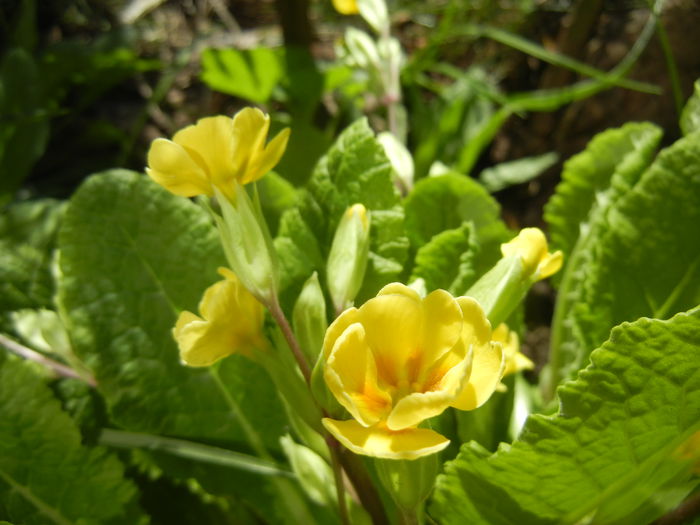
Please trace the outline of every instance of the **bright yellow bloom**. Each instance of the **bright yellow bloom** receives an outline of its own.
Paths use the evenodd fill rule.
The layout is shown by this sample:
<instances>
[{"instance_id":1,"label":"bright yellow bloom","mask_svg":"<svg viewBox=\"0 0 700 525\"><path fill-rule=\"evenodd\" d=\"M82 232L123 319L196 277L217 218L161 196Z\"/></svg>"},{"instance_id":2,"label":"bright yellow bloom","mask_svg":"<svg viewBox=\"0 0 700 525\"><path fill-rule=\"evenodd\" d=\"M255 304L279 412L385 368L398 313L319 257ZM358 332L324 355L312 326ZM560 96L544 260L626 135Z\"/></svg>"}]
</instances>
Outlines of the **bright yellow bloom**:
<instances>
[{"instance_id":1,"label":"bright yellow bloom","mask_svg":"<svg viewBox=\"0 0 700 525\"><path fill-rule=\"evenodd\" d=\"M256 108L244 108L233 117L217 116L204 118L176 133L171 140L160 138L153 141L148 153L148 167L145 172L156 182L174 194L189 197L204 194L212 197L216 186L226 197L233 198L235 181L242 185L259 179L277 164L285 151L289 135L289 128L282 131L266 145L270 121L269 116Z\"/></svg>"},{"instance_id":2,"label":"bright yellow bloom","mask_svg":"<svg viewBox=\"0 0 700 525\"><path fill-rule=\"evenodd\" d=\"M207 289L198 307L201 317L187 311L181 312L172 332L179 346L181 361L190 366L209 366L220 359L236 353L250 356L253 349L263 348L265 344L262 333L263 315L263 307L241 284L235 274L226 268L219 268L219 273L226 278L214 284Z\"/></svg>"},{"instance_id":3,"label":"bright yellow bloom","mask_svg":"<svg viewBox=\"0 0 700 525\"><path fill-rule=\"evenodd\" d=\"M561 268L563 261L563 253L559 250L553 253L548 253L548 246L546 238L543 232L537 228L526 228L521 230L517 237L506 243L501 245L501 251L504 257L508 257L514 255L520 256L523 264L526 275L535 281L551 276Z\"/></svg>"},{"instance_id":4,"label":"bright yellow bloom","mask_svg":"<svg viewBox=\"0 0 700 525\"><path fill-rule=\"evenodd\" d=\"M503 376L511 375L523 370L529 370L534 368L534 364L529 358L519 351L520 347L519 338L516 332L509 329L505 323L501 323L492 333L492 341L500 343L503 349L505 364ZM502 382L498 387L498 391L505 391L506 387Z\"/></svg>"},{"instance_id":5,"label":"bright yellow bloom","mask_svg":"<svg viewBox=\"0 0 700 525\"><path fill-rule=\"evenodd\" d=\"M504 363L501 345L491 341L491 327L478 302L468 297L454 298L445 290L436 290L422 300L417 292L399 283L393 283L383 288L376 297L371 299L359 308L351 308L342 313L327 330L323 349L325 360L324 377L330 390L338 401L355 419L346 421L324 419L323 424L340 442L355 453L391 459L413 459L439 451L448 445L449 440L432 430L418 427L421 422L439 414L449 407L470 410L478 407L490 397L501 379Z\"/></svg>"},{"instance_id":6,"label":"bright yellow bloom","mask_svg":"<svg viewBox=\"0 0 700 525\"><path fill-rule=\"evenodd\" d=\"M333 5L338 12L345 15L351 15L359 13L359 9L356 0L332 0Z\"/></svg>"}]
</instances>

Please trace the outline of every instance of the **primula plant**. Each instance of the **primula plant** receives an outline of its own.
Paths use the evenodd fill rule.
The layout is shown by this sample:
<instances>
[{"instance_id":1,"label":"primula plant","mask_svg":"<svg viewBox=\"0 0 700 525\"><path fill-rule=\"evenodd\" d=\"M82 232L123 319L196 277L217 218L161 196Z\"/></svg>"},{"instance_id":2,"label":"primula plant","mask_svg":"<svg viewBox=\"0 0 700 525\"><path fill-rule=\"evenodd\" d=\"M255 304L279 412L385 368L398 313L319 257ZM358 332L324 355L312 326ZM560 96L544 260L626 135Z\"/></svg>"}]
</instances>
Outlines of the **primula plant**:
<instances>
[{"instance_id":1,"label":"primula plant","mask_svg":"<svg viewBox=\"0 0 700 525\"><path fill-rule=\"evenodd\" d=\"M293 185L284 170L286 155L305 155L292 129L258 107L246 106L232 115L209 116L149 144L143 172L115 169L90 175L67 201L23 201L6 206L0 224L2 277L0 380L0 519L3 524L281 523L286 524L624 524L697 522L700 486L700 81L680 116L681 138L660 149L662 130L652 123L634 122L604 131L562 165L561 180L545 208L546 227L508 228L485 184L441 162L414 180L414 158L406 142L407 111L402 104L398 72L403 59L383 1L333 1L342 15L363 17L375 35L347 33L341 60L359 69L361 53L378 53L365 71L383 105L370 120L385 124L377 134L363 116L339 131L304 183ZM524 313L530 291L549 282L556 292L548 357L536 356L522 343L528 334ZM175 495L166 510L154 503L162 494Z\"/></svg>"}]
</instances>

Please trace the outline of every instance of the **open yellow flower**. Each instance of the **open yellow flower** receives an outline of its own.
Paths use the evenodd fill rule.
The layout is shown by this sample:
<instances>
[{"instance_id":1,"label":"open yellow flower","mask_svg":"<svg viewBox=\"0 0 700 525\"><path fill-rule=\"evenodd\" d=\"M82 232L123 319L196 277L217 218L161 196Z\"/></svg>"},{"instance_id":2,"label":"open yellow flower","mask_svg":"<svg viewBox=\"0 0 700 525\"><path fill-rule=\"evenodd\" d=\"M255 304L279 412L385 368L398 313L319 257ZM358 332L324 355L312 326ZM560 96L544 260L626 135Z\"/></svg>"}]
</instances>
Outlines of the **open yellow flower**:
<instances>
[{"instance_id":1,"label":"open yellow flower","mask_svg":"<svg viewBox=\"0 0 700 525\"><path fill-rule=\"evenodd\" d=\"M236 353L250 356L253 350L263 348L265 343L262 333L263 315L263 307L241 284L235 274L226 268L219 268L219 272L225 279L214 284L206 290L199 305L200 317L188 311L181 312L173 330L173 334L179 346L181 359L185 364L196 367L209 366L220 359Z\"/></svg>"},{"instance_id":2,"label":"open yellow flower","mask_svg":"<svg viewBox=\"0 0 700 525\"><path fill-rule=\"evenodd\" d=\"M491 327L478 302L468 297L454 298L445 290L436 290L423 299L413 290L399 283L393 283L383 288L376 297L371 299L359 308L351 308L342 313L327 330L323 348L325 362L324 377L330 390L337 400L353 416L353 420L341 421L325 418L323 423L327 430L343 444L355 453L390 459L413 459L439 451L448 445L449 440L433 430L417 427L421 422L439 414L449 407L467 410L477 408L489 398L501 379L504 363L501 345L491 341Z\"/></svg>"},{"instance_id":3,"label":"open yellow flower","mask_svg":"<svg viewBox=\"0 0 700 525\"><path fill-rule=\"evenodd\" d=\"M216 186L226 197L233 198L235 181L242 185L259 179L277 164L285 151L289 136L289 128L282 131L266 145L270 122L269 116L256 108L244 108L233 117L217 116L204 118L176 133L171 140L160 138L153 141L148 153L148 167L145 172L156 182L174 194L189 197L205 194L212 197Z\"/></svg>"},{"instance_id":4,"label":"open yellow flower","mask_svg":"<svg viewBox=\"0 0 700 525\"><path fill-rule=\"evenodd\" d=\"M519 338L516 332L509 329L505 323L501 323L492 333L492 340L501 344L504 354L505 366L503 376L511 375L523 370L530 370L534 368L534 363L526 356L520 352L520 347ZM506 387L501 383L498 387L498 391L505 391Z\"/></svg>"},{"instance_id":5,"label":"open yellow flower","mask_svg":"<svg viewBox=\"0 0 700 525\"><path fill-rule=\"evenodd\" d=\"M521 257L526 274L536 281L550 276L557 272L561 268L563 261L563 253L559 250L553 253L548 253L548 246L546 238L543 232L538 228L523 228L517 236L507 243L501 245L501 251L504 257L508 257L512 255L517 255Z\"/></svg>"},{"instance_id":6,"label":"open yellow flower","mask_svg":"<svg viewBox=\"0 0 700 525\"><path fill-rule=\"evenodd\" d=\"M359 13L359 9L356 0L332 0L333 5L338 12L345 15L351 15Z\"/></svg>"}]
</instances>

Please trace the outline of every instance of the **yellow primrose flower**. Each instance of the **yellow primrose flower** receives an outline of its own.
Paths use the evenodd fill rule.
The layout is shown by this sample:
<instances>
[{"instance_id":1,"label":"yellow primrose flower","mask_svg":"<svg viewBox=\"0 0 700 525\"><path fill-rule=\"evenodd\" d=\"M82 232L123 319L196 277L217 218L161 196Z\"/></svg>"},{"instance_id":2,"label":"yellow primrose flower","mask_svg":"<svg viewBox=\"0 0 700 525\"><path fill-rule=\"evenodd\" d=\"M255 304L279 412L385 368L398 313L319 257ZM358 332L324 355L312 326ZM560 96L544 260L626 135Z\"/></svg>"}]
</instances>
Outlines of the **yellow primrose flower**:
<instances>
[{"instance_id":1,"label":"yellow primrose flower","mask_svg":"<svg viewBox=\"0 0 700 525\"><path fill-rule=\"evenodd\" d=\"M517 236L507 243L501 245L501 251L504 257L508 257L514 255L520 256L523 264L526 275L530 276L535 281L543 279L552 275L558 271L561 267L563 262L563 253L559 250L553 253L548 253L548 246L546 238L543 232L537 228L523 228Z\"/></svg>"},{"instance_id":2,"label":"yellow primrose flower","mask_svg":"<svg viewBox=\"0 0 700 525\"><path fill-rule=\"evenodd\" d=\"M534 364L529 358L519 351L520 347L519 338L516 332L509 329L505 323L501 323L492 333L492 341L500 343L503 349L505 364L503 375L504 377L518 372L524 370L529 370L534 368ZM504 391L508 388L501 382L496 390Z\"/></svg>"},{"instance_id":3,"label":"yellow primrose flower","mask_svg":"<svg viewBox=\"0 0 700 525\"><path fill-rule=\"evenodd\" d=\"M217 116L204 118L176 133L171 140L160 138L153 141L148 153L148 167L145 172L156 182L174 194L189 197L205 194L212 197L216 186L226 197L233 198L235 181L242 185L259 179L277 164L285 151L289 135L289 128L285 129L266 145L266 141L270 123L269 116L256 108L244 108L233 117Z\"/></svg>"},{"instance_id":4,"label":"yellow primrose flower","mask_svg":"<svg viewBox=\"0 0 700 525\"><path fill-rule=\"evenodd\" d=\"M253 349L264 347L265 343L262 333L263 315L263 307L241 284L235 274L226 268L219 268L219 272L225 279L214 284L206 290L198 306L201 317L187 311L181 312L172 333L179 346L181 359L185 364L196 367L209 366L218 360L234 353L239 353L250 356Z\"/></svg>"},{"instance_id":5,"label":"yellow primrose flower","mask_svg":"<svg viewBox=\"0 0 700 525\"><path fill-rule=\"evenodd\" d=\"M454 298L445 290L436 290L423 299L415 291L400 283L394 283L386 286L374 297L359 308L351 308L342 313L327 330L323 347L325 361L324 378L331 392L342 406L353 416L353 420L341 421L325 418L323 423L327 430L344 445L355 453L390 459L413 459L437 452L449 445L449 440L433 430L417 427L423 421L439 414L449 407L467 410L477 408L489 398L501 379L504 365L501 345L491 341L491 327L480 306L475 300L467 297Z\"/></svg>"},{"instance_id":6,"label":"yellow primrose flower","mask_svg":"<svg viewBox=\"0 0 700 525\"><path fill-rule=\"evenodd\" d=\"M351 15L359 13L359 9L356 0L332 0L333 5L338 12L345 15Z\"/></svg>"}]
</instances>

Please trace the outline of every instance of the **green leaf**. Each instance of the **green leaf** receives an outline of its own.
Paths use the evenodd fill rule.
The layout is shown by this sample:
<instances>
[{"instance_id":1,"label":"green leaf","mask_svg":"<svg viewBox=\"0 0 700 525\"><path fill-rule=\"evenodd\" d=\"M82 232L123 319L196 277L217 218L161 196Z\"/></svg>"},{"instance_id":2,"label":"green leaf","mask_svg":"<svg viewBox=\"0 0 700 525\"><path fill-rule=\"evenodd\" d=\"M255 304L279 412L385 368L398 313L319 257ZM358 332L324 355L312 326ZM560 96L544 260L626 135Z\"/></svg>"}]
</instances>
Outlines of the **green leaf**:
<instances>
[{"instance_id":1,"label":"green leaf","mask_svg":"<svg viewBox=\"0 0 700 525\"><path fill-rule=\"evenodd\" d=\"M551 152L540 155L522 158L517 160L502 163L486 169L480 173L479 179L489 192L496 192L513 185L527 182L537 177L556 163L559 157L557 153Z\"/></svg>"},{"instance_id":2,"label":"green leaf","mask_svg":"<svg viewBox=\"0 0 700 525\"><path fill-rule=\"evenodd\" d=\"M500 257L499 245L511 237L500 217L500 208L497 203L480 184L469 177L453 173L438 176L425 178L419 181L405 200L406 228L413 249L417 250L428 242L436 235L444 231L462 227L463 222L472 223L474 228L475 240L481 248L475 267L477 277L496 262Z\"/></svg>"},{"instance_id":3,"label":"green leaf","mask_svg":"<svg viewBox=\"0 0 700 525\"><path fill-rule=\"evenodd\" d=\"M57 230L63 210L63 205L53 199L20 202L7 207L0 216L0 312L7 312L24 308L51 307L54 285L50 267Z\"/></svg>"},{"instance_id":4,"label":"green leaf","mask_svg":"<svg viewBox=\"0 0 700 525\"><path fill-rule=\"evenodd\" d=\"M610 329L617 324L646 316L662 319L700 303L700 245L697 241L700 208L700 133L696 132L681 139L661 153L632 188L620 193L607 210L593 218L588 235L578 241L560 288L561 299L557 305L553 325L551 367L554 377L550 388L554 388L558 377L566 377L585 364L590 351L607 338Z\"/></svg>"},{"instance_id":5,"label":"green leaf","mask_svg":"<svg viewBox=\"0 0 700 525\"><path fill-rule=\"evenodd\" d=\"M397 279L402 270L408 251L408 242L403 229L403 212L398 194L392 183L392 168L384 152L365 119L361 119L347 128L317 165L311 178L300 194L300 203L283 214L275 243L280 255L281 284L285 305L290 307L304 282L314 271L318 271L321 283L325 284L325 263L338 222L347 208L356 203L362 203L371 213L370 252L364 283L356 302L360 303L377 292L383 285Z\"/></svg>"},{"instance_id":6,"label":"green leaf","mask_svg":"<svg viewBox=\"0 0 700 525\"><path fill-rule=\"evenodd\" d=\"M37 66L32 57L23 49L15 48L5 54L0 65L0 113L3 117L3 124L0 134L0 205L8 200L30 171L33 165L44 152L49 137L49 126L43 107L44 103L42 91L43 87Z\"/></svg>"},{"instance_id":7,"label":"green leaf","mask_svg":"<svg viewBox=\"0 0 700 525\"><path fill-rule=\"evenodd\" d=\"M552 248L563 250L566 255L570 255L582 231L587 231L592 220L599 209L607 209L622 192L621 184L630 187L634 185L645 168L651 163L662 134L658 127L649 123L629 123L620 128L609 129L595 136L589 143L584 151L574 156L565 163L561 177L562 181L545 207L545 219L549 225Z\"/></svg>"},{"instance_id":8,"label":"green leaf","mask_svg":"<svg viewBox=\"0 0 700 525\"><path fill-rule=\"evenodd\" d=\"M242 443L244 436L222 390L207 369L192 369L180 364L176 345L171 333L178 312L185 309L194 312L205 289L218 280L215 268L224 262L218 237L205 212L187 199L172 195L143 176L127 171L113 171L91 177L75 193L66 212L59 237L61 280L59 284L59 299L76 354L93 370L115 423L128 430L198 439ZM227 390L268 446L278 449L278 437L282 435L283 411L270 380L261 367L240 356L232 356L222 362L219 372Z\"/></svg>"},{"instance_id":9,"label":"green leaf","mask_svg":"<svg viewBox=\"0 0 700 525\"><path fill-rule=\"evenodd\" d=\"M681 114L680 125L682 131L685 136L700 129L700 79L694 83L694 91L693 93L687 102Z\"/></svg>"},{"instance_id":10,"label":"green leaf","mask_svg":"<svg viewBox=\"0 0 700 525\"><path fill-rule=\"evenodd\" d=\"M644 319L615 328L609 340L591 355L591 365L559 389L560 409L555 416L534 415L529 418L519 438L511 445L502 444L495 454L490 455L475 444L465 444L456 460L450 463L438 481L431 512L438 522L448 524L469 523L494 525L516 523L540 524L619 523L643 507L648 512L635 523L647 523L678 504L691 488L691 467L676 451L700 426L700 377L697 366L700 355L700 308L665 321ZM660 490L668 499L654 497Z\"/></svg>"},{"instance_id":11,"label":"green leaf","mask_svg":"<svg viewBox=\"0 0 700 525\"><path fill-rule=\"evenodd\" d=\"M472 223L463 223L461 227L440 232L418 250L411 279L424 278L428 292L429 291L441 288L449 291L454 294L464 293L476 279L475 263L480 248L476 242Z\"/></svg>"},{"instance_id":12,"label":"green leaf","mask_svg":"<svg viewBox=\"0 0 700 525\"><path fill-rule=\"evenodd\" d=\"M239 97L260 104L266 103L270 98L274 89L282 78L283 74L280 53L274 49L262 47L248 50L226 49L206 49L202 54L202 80L214 90Z\"/></svg>"},{"instance_id":13,"label":"green leaf","mask_svg":"<svg viewBox=\"0 0 700 525\"><path fill-rule=\"evenodd\" d=\"M50 390L28 364L0 354L0 471L0 514L18 523L43 525L48 524L67 525L75 523L86 524L102 524L120 518L131 523L143 523L143 516L131 514L127 520L125 515L136 494L135 486L123 477L124 469L120 462L103 448L82 446L80 433L70 417L64 412Z\"/></svg>"}]
</instances>

